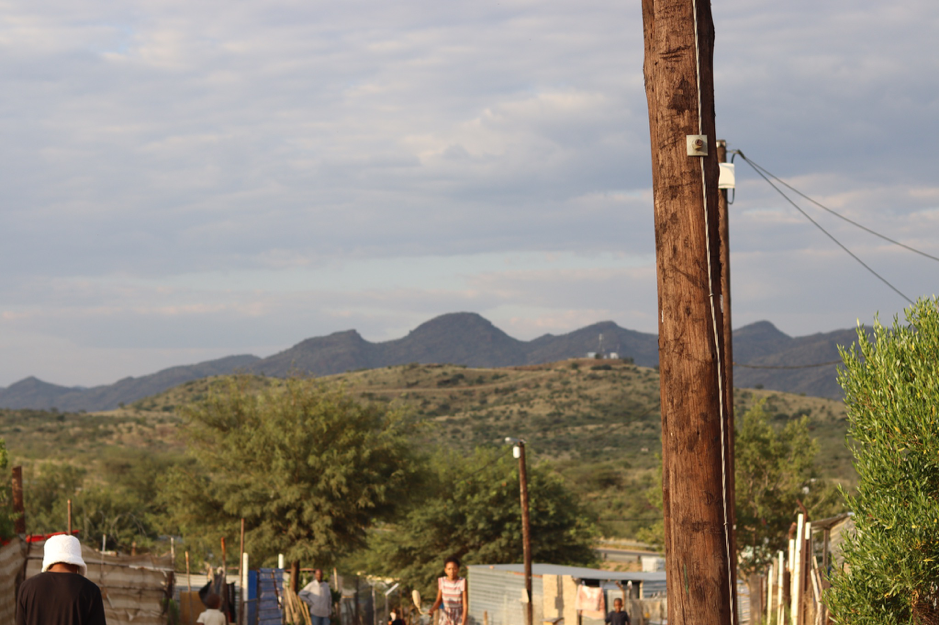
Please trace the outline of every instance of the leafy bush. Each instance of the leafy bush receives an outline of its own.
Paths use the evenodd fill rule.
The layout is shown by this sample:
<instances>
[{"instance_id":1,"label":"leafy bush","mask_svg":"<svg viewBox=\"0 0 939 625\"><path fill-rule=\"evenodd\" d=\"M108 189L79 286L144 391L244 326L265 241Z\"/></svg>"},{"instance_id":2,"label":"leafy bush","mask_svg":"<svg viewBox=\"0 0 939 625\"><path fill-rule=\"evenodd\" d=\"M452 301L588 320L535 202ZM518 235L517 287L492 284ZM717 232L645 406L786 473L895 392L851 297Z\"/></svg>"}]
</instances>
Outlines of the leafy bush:
<instances>
[{"instance_id":1,"label":"leafy bush","mask_svg":"<svg viewBox=\"0 0 939 625\"><path fill-rule=\"evenodd\" d=\"M833 576L829 600L832 615L838 622L868 625L934 623L939 611L939 408L939 312L936 299L922 299L906 310L906 326L895 320L890 330L876 321L871 339L863 328L858 328L858 343L853 349L841 351L845 366L838 379L845 391L849 422L849 434L854 440L855 467L861 480L856 495L847 499L855 515L856 533L844 543L844 567Z\"/></svg>"},{"instance_id":2,"label":"leafy bush","mask_svg":"<svg viewBox=\"0 0 939 625\"><path fill-rule=\"evenodd\" d=\"M241 517L247 524L246 547L260 562L271 561L280 552L290 559L325 565L364 543L369 525L391 515L409 492L414 463L407 436L413 425L402 413L377 404L364 404L352 399L341 389L327 389L314 380L289 379L280 387L253 391L248 377L234 377L224 386L211 390L208 398L185 409L186 435L195 464L192 471L177 470L166 480L163 495L178 531L205 550L237 526Z\"/></svg>"}]
</instances>

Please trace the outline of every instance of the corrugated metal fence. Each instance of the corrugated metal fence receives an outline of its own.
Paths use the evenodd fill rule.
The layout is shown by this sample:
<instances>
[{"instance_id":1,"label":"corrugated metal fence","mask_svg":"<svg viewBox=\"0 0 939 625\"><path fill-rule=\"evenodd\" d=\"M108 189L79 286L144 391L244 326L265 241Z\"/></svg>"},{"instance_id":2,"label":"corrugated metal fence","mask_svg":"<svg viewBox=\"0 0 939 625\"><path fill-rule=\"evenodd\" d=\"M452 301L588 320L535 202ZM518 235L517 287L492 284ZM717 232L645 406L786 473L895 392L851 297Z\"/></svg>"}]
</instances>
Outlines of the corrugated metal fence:
<instances>
[{"instance_id":1,"label":"corrugated metal fence","mask_svg":"<svg viewBox=\"0 0 939 625\"><path fill-rule=\"evenodd\" d=\"M489 625L517 625L525 622L525 575L506 573L499 575L478 574L470 568L469 612L471 625L484 625L482 615L486 615ZM543 622L543 581L541 577L532 577L533 608L533 623Z\"/></svg>"},{"instance_id":2,"label":"corrugated metal fence","mask_svg":"<svg viewBox=\"0 0 939 625\"><path fill-rule=\"evenodd\" d=\"M26 550L26 544L21 540L15 539L0 549L0 623L13 623L15 618L16 598L16 577L21 574L25 560Z\"/></svg>"},{"instance_id":3,"label":"corrugated metal fence","mask_svg":"<svg viewBox=\"0 0 939 625\"><path fill-rule=\"evenodd\" d=\"M174 580L173 563L170 556L108 556L82 545L82 557L88 568L86 577L99 586L104 600L106 617L109 625L163 625L165 618L164 598L171 596ZM41 572L44 542L27 544L26 579Z\"/></svg>"},{"instance_id":4,"label":"corrugated metal fence","mask_svg":"<svg viewBox=\"0 0 939 625\"><path fill-rule=\"evenodd\" d=\"M98 585L102 593L107 621L112 625L163 625L166 620L164 599L171 596L174 576L171 557L139 556L104 556L95 550L82 546L82 556L88 568L87 578ZM17 577L25 572L24 580L41 572L44 542L27 543L16 538L0 550L0 622L14 623Z\"/></svg>"},{"instance_id":5,"label":"corrugated metal fence","mask_svg":"<svg viewBox=\"0 0 939 625\"><path fill-rule=\"evenodd\" d=\"M284 580L284 569L261 568L258 573L258 625L280 625L283 621L283 613L279 597L283 594Z\"/></svg>"}]
</instances>

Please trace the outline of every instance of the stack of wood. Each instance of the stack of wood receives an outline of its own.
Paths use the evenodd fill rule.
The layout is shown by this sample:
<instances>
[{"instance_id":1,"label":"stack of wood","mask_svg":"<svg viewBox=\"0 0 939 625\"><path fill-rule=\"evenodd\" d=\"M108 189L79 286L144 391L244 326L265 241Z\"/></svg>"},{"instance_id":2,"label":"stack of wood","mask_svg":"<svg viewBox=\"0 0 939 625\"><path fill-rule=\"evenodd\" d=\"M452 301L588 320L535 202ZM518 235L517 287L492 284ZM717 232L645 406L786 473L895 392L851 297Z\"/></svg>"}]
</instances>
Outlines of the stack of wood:
<instances>
[{"instance_id":1,"label":"stack of wood","mask_svg":"<svg viewBox=\"0 0 939 625\"><path fill-rule=\"evenodd\" d=\"M293 625L312 625L311 617L309 608L288 585L283 591L283 603L285 623Z\"/></svg>"}]
</instances>

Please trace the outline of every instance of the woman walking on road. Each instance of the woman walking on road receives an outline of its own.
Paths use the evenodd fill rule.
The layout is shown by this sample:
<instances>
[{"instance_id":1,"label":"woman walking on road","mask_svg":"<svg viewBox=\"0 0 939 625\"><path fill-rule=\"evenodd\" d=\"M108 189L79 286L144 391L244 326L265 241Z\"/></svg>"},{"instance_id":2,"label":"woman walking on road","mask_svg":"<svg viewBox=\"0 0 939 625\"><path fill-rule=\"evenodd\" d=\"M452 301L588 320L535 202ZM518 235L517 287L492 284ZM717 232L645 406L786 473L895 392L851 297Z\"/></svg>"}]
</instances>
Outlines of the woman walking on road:
<instances>
[{"instance_id":1,"label":"woman walking on road","mask_svg":"<svg viewBox=\"0 0 939 625\"><path fill-rule=\"evenodd\" d=\"M459 577L460 563L458 558L452 556L445 559L444 571L446 576L438 578L438 591L436 600L430 610L431 615L442 603L441 617L438 625L466 625L468 617L468 596L466 578Z\"/></svg>"}]
</instances>

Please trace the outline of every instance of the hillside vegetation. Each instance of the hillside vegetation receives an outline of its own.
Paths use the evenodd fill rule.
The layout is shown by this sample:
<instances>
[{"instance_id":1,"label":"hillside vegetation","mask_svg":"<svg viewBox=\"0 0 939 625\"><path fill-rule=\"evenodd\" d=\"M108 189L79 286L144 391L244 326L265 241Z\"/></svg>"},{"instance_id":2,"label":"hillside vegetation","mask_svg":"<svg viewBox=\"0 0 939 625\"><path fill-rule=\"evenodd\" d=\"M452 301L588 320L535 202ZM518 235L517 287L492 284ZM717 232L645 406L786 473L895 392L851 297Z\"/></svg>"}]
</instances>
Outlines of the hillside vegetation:
<instances>
[{"instance_id":1,"label":"hillside vegetation","mask_svg":"<svg viewBox=\"0 0 939 625\"><path fill-rule=\"evenodd\" d=\"M111 410L204 377L246 373L285 378L295 375L327 376L365 369L375 369L413 363L456 363L476 368L486 368L537 365L586 356L592 352L615 353L642 366L655 367L658 363L658 345L656 335L625 329L608 320L561 335L546 334L530 341L516 340L476 313L448 313L427 321L399 339L372 343L353 330L307 339L283 351L263 359L250 355L231 356L191 365L173 367L135 378L128 377L111 384L87 388L58 386L30 376L0 390L0 408L76 411ZM741 387L766 388L835 399L844 397L837 381L836 363L840 363L839 348L856 342L856 329L842 330L795 338L787 335L765 320L739 328L733 332L734 378Z\"/></svg>"},{"instance_id":2,"label":"hillside vegetation","mask_svg":"<svg viewBox=\"0 0 939 625\"><path fill-rule=\"evenodd\" d=\"M657 514L643 494L654 484L660 450L659 372L620 361L579 359L534 366L474 369L460 366L414 364L353 372L320 378L326 385L343 385L349 393L368 401L404 405L416 422L414 444L428 449L443 447L464 455L477 446L504 446L505 436L524 438L534 463L548 463L592 508L605 536L629 537L653 522ZM43 460L74 463L88 469L92 475L107 459L178 458L186 447L177 435L181 406L205 397L211 386L224 378L207 378L191 381L118 410L92 414L18 410L0 410L0 435L5 439L14 461L30 466ZM734 409L740 414L762 398L776 426L806 414L821 446L818 469L822 477L832 478L850 488L855 482L850 453L845 445L845 412L842 402L765 390L737 389ZM251 383L262 386L283 384L281 379L256 376Z\"/></svg>"}]
</instances>

